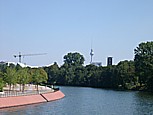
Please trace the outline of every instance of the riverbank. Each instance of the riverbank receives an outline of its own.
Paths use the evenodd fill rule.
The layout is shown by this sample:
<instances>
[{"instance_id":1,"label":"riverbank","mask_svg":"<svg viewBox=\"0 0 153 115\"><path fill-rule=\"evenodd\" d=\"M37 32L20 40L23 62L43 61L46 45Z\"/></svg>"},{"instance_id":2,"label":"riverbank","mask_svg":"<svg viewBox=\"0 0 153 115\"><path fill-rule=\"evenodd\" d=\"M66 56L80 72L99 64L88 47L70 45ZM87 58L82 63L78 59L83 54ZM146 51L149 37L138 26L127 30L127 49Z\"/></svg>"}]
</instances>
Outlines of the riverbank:
<instances>
[{"instance_id":1,"label":"riverbank","mask_svg":"<svg viewBox=\"0 0 153 115\"><path fill-rule=\"evenodd\" d=\"M2 108L6 108L20 106L33 104L47 102L57 100L63 98L65 96L60 90L56 91L53 90L53 89L43 86L39 86L39 91L37 91L35 90L35 86L33 85L29 85L28 89L25 90L25 92L19 92L19 90L17 90L17 86L14 91L7 91L6 89L8 88L5 88L4 94L0 94L0 109Z\"/></svg>"}]
</instances>

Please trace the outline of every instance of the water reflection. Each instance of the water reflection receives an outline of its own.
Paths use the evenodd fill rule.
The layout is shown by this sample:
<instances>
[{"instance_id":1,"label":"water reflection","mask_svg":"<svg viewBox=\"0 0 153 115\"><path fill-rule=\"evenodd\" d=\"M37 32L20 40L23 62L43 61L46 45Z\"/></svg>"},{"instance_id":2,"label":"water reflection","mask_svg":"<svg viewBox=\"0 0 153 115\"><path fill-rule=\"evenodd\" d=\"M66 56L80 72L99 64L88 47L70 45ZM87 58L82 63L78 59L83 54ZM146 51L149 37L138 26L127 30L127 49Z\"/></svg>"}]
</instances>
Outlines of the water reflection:
<instances>
[{"instance_id":1,"label":"water reflection","mask_svg":"<svg viewBox=\"0 0 153 115\"><path fill-rule=\"evenodd\" d=\"M32 115L30 114L33 110L33 108L38 108L42 105L44 104L42 103L38 104L29 105L14 107L8 108L0 109L0 115Z\"/></svg>"},{"instance_id":2,"label":"water reflection","mask_svg":"<svg viewBox=\"0 0 153 115\"><path fill-rule=\"evenodd\" d=\"M136 94L135 103L136 101L135 106L136 111L135 114L140 115L152 115L153 113L153 94L151 93L141 92L137 92Z\"/></svg>"}]
</instances>

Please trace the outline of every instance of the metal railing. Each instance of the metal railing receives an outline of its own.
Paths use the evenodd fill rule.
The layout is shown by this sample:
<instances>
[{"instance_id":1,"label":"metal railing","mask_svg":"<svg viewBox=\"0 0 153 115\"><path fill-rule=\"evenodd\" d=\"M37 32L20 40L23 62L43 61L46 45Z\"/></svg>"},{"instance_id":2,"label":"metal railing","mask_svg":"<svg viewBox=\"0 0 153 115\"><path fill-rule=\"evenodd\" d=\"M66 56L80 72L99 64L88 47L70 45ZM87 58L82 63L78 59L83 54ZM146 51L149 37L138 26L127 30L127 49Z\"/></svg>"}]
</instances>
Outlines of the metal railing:
<instances>
[{"instance_id":1,"label":"metal railing","mask_svg":"<svg viewBox=\"0 0 153 115\"><path fill-rule=\"evenodd\" d=\"M10 97L19 96L23 96L34 95L41 94L54 92L54 90L50 89L52 90L37 90L39 91L35 90L30 90L22 92L23 91L4 91L4 92L0 94L0 98L3 97Z\"/></svg>"}]
</instances>

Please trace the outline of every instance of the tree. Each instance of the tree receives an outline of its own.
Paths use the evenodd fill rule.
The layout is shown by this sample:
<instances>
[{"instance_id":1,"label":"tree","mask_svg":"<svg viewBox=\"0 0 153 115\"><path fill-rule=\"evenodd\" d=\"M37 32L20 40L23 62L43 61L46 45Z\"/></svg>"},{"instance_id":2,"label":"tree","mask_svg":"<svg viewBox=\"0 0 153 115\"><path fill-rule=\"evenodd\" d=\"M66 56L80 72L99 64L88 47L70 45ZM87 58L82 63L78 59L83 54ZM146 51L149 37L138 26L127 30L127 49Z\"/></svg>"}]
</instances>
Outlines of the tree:
<instances>
[{"instance_id":1,"label":"tree","mask_svg":"<svg viewBox=\"0 0 153 115\"><path fill-rule=\"evenodd\" d=\"M24 92L25 88L25 84L29 83L30 73L29 75L28 68L23 68L17 71L19 72L17 74L18 78L18 82L20 85L21 86L22 85L22 92ZM21 90L21 87L20 86L20 90Z\"/></svg>"},{"instance_id":2,"label":"tree","mask_svg":"<svg viewBox=\"0 0 153 115\"><path fill-rule=\"evenodd\" d=\"M0 64L0 71L3 73L7 72L6 71L7 65L5 62L4 64Z\"/></svg>"},{"instance_id":3,"label":"tree","mask_svg":"<svg viewBox=\"0 0 153 115\"><path fill-rule=\"evenodd\" d=\"M37 87L37 92L38 90L38 85L43 82L47 82L48 76L47 78L47 74L43 68L38 68L36 69L32 69L34 70L33 73L34 71L32 78L33 76L33 83L35 83Z\"/></svg>"},{"instance_id":4,"label":"tree","mask_svg":"<svg viewBox=\"0 0 153 115\"><path fill-rule=\"evenodd\" d=\"M59 74L57 78L57 82L56 83L60 85L66 85L66 81L67 83L66 78L66 72L67 74L65 67L61 66L59 70Z\"/></svg>"},{"instance_id":5,"label":"tree","mask_svg":"<svg viewBox=\"0 0 153 115\"><path fill-rule=\"evenodd\" d=\"M3 79L1 77L0 80L0 92L2 92L3 91L4 83Z\"/></svg>"},{"instance_id":6,"label":"tree","mask_svg":"<svg viewBox=\"0 0 153 115\"><path fill-rule=\"evenodd\" d=\"M84 83L88 86L93 87L95 86L97 79L96 81L96 76L95 75L97 74L95 74L98 68L97 66L90 64L92 65L88 65L85 67L86 71L85 69L86 72L85 77L86 81L85 79L86 83Z\"/></svg>"},{"instance_id":7,"label":"tree","mask_svg":"<svg viewBox=\"0 0 153 115\"><path fill-rule=\"evenodd\" d=\"M17 79L17 83L20 84L20 92L22 89L22 92L24 92L25 86L25 84L29 83L30 79L30 75L28 69L29 68L18 68L18 70L16 72Z\"/></svg>"},{"instance_id":8,"label":"tree","mask_svg":"<svg viewBox=\"0 0 153 115\"><path fill-rule=\"evenodd\" d=\"M0 92L4 91L3 90L4 84L4 79L3 81L4 75L1 71L0 73Z\"/></svg>"},{"instance_id":9,"label":"tree","mask_svg":"<svg viewBox=\"0 0 153 115\"><path fill-rule=\"evenodd\" d=\"M86 73L85 68L86 67L80 66L79 66L75 68L74 73L73 84L74 82L76 86L85 86L85 77L84 77Z\"/></svg>"},{"instance_id":10,"label":"tree","mask_svg":"<svg viewBox=\"0 0 153 115\"><path fill-rule=\"evenodd\" d=\"M73 81L75 76L74 73L76 67L71 65L65 64L62 66L61 65L59 77L57 81L58 83L61 82L60 84L65 85L75 85L75 83Z\"/></svg>"},{"instance_id":11,"label":"tree","mask_svg":"<svg viewBox=\"0 0 153 115\"><path fill-rule=\"evenodd\" d=\"M83 55L80 54L80 53L74 52L76 53L68 53L68 54L64 56L64 63L61 67L60 69L60 73L59 75L60 79L57 80L62 82L62 84L69 85L78 85L79 76L75 74L77 73L75 71L78 69L76 68L83 67L84 61L85 60L83 56Z\"/></svg>"},{"instance_id":12,"label":"tree","mask_svg":"<svg viewBox=\"0 0 153 115\"><path fill-rule=\"evenodd\" d=\"M45 67L44 69L47 73L48 74L48 78L47 83L49 84L53 84L57 82L57 79L59 75L59 68L56 62L54 64L48 67Z\"/></svg>"},{"instance_id":13,"label":"tree","mask_svg":"<svg viewBox=\"0 0 153 115\"><path fill-rule=\"evenodd\" d=\"M83 65L85 60L83 56L84 55L80 55L82 54L75 52L77 53L68 53L68 54L64 56L64 60L65 64L76 66Z\"/></svg>"},{"instance_id":14,"label":"tree","mask_svg":"<svg viewBox=\"0 0 153 115\"><path fill-rule=\"evenodd\" d=\"M134 49L135 56L134 60L135 64L135 68L136 74L139 78L139 81L141 86L143 85L147 87L148 89L153 91L153 41L149 42L146 42L140 43L138 47L136 47L135 51Z\"/></svg>"},{"instance_id":15,"label":"tree","mask_svg":"<svg viewBox=\"0 0 153 115\"><path fill-rule=\"evenodd\" d=\"M16 69L11 67L7 67L6 72L6 77L5 75L4 80L7 84L8 82L9 88L9 90L11 90L11 86L16 84L17 83L16 70Z\"/></svg>"},{"instance_id":16,"label":"tree","mask_svg":"<svg viewBox=\"0 0 153 115\"><path fill-rule=\"evenodd\" d=\"M125 60L126 61L120 61L117 66L117 73L116 84L119 86L123 86L121 87L127 89L131 89L136 85L137 81L137 78L135 76L135 70L134 63L133 61L129 61Z\"/></svg>"},{"instance_id":17,"label":"tree","mask_svg":"<svg viewBox=\"0 0 153 115\"><path fill-rule=\"evenodd\" d=\"M114 88L112 89L116 88L116 76L115 72L116 66L108 66L106 67L102 67L101 72L101 87L104 88Z\"/></svg>"},{"instance_id":18,"label":"tree","mask_svg":"<svg viewBox=\"0 0 153 115\"><path fill-rule=\"evenodd\" d=\"M17 71L18 70L22 69L22 68L18 63L15 67Z\"/></svg>"}]
</instances>

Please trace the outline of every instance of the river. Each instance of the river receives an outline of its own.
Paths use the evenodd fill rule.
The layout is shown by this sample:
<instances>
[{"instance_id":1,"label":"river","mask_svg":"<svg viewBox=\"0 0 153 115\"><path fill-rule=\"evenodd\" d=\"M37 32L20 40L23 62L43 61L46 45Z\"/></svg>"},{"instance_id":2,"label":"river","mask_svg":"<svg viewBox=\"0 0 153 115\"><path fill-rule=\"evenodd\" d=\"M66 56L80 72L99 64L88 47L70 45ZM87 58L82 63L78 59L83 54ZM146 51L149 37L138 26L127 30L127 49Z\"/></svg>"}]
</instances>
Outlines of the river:
<instances>
[{"instance_id":1,"label":"river","mask_svg":"<svg viewBox=\"0 0 153 115\"><path fill-rule=\"evenodd\" d=\"M26 106L16 107L4 109L0 109L0 115L153 115L153 94L135 91L121 91L107 90L94 88L76 87L60 87L61 91L65 94L65 98L56 101L45 103L30 105Z\"/></svg>"}]
</instances>

